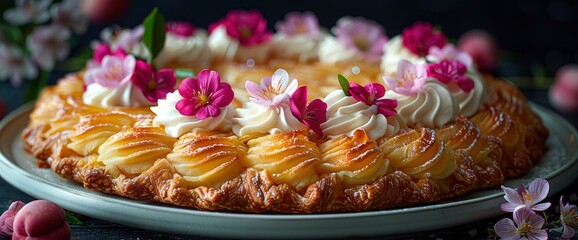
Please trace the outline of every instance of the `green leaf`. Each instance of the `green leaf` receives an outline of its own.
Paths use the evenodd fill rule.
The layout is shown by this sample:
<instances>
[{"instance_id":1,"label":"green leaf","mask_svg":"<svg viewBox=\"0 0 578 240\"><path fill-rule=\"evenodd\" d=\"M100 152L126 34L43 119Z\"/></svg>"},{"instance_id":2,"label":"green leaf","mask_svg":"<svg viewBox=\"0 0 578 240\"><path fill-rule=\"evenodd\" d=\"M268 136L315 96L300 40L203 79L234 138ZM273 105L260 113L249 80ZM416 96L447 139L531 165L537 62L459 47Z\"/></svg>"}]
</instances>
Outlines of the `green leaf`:
<instances>
[{"instance_id":1,"label":"green leaf","mask_svg":"<svg viewBox=\"0 0 578 240\"><path fill-rule=\"evenodd\" d=\"M157 56L164 46L166 30L164 17L160 13L156 7L145 19L143 23L144 31L142 40L149 51L149 59L147 59L148 63L152 63L153 59Z\"/></svg>"},{"instance_id":2,"label":"green leaf","mask_svg":"<svg viewBox=\"0 0 578 240\"><path fill-rule=\"evenodd\" d=\"M189 69L175 69L175 74L178 79L182 79L191 77L195 77L195 74L193 70Z\"/></svg>"},{"instance_id":3,"label":"green leaf","mask_svg":"<svg viewBox=\"0 0 578 240\"><path fill-rule=\"evenodd\" d=\"M66 222L71 225L84 225L84 223L77 218L74 213L68 211L64 211L66 212Z\"/></svg>"},{"instance_id":4,"label":"green leaf","mask_svg":"<svg viewBox=\"0 0 578 240\"><path fill-rule=\"evenodd\" d=\"M338 78L339 84L340 84L345 96L351 96L351 94L349 92L349 82L343 75L339 74L338 73Z\"/></svg>"}]
</instances>

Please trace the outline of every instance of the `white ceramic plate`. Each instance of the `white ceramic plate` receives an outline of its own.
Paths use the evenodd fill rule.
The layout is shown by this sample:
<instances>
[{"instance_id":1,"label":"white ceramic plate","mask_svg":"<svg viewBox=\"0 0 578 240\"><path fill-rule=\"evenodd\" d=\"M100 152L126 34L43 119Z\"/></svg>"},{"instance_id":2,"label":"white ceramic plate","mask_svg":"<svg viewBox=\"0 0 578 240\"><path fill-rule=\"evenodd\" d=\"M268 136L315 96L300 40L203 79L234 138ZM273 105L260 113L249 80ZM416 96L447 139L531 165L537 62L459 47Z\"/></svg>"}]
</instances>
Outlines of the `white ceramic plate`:
<instances>
[{"instance_id":1,"label":"white ceramic plate","mask_svg":"<svg viewBox=\"0 0 578 240\"><path fill-rule=\"evenodd\" d=\"M220 212L205 212L145 201L138 201L100 193L84 189L80 184L61 178L49 169L37 168L35 159L24 151L20 135L27 124L32 105L22 107L5 118L0 125L0 175L8 182L24 192L35 197L52 201L71 211L95 218L145 229L176 233L217 237L258 238L292 238L343 237L386 235L400 235L449 227L489 218L501 214L499 206L504 201L502 191L498 188L471 192L465 195L434 204L388 210L355 213L291 215L277 214L251 214ZM540 164L534 167L525 177L506 181L505 185L512 187L528 183L535 178L540 177L550 180L550 194L552 195L566 187L576 179L578 170L577 132L567 121L546 109L534 105L535 109L551 132L547 142L549 150Z\"/></svg>"}]
</instances>

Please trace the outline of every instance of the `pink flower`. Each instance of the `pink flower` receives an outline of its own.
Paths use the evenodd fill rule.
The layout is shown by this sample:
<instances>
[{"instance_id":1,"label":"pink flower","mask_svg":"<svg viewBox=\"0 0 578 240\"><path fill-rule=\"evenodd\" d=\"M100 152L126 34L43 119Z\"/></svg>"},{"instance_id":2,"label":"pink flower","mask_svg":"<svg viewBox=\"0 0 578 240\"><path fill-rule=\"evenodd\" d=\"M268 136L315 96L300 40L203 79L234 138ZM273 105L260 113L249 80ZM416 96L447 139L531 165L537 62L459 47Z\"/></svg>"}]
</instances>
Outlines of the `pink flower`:
<instances>
[{"instance_id":1,"label":"pink flower","mask_svg":"<svg viewBox=\"0 0 578 240\"><path fill-rule=\"evenodd\" d=\"M549 184L546 180L538 178L534 180L529 184L528 189L525 189L523 185L520 185L516 190L503 186L502 187L505 194L504 198L505 198L507 202L501 205L501 209L506 212L513 212L520 208L525 207L530 208L535 211L543 211L550 207L550 202L537 204L546 198L549 190Z\"/></svg>"},{"instance_id":2,"label":"pink flower","mask_svg":"<svg viewBox=\"0 0 578 240\"><path fill-rule=\"evenodd\" d=\"M123 58L127 55L121 48L117 48L116 51L113 52L107 44L100 43L93 52L93 61L98 64L101 64L102 60L105 56L115 56L119 58Z\"/></svg>"},{"instance_id":3,"label":"pink flower","mask_svg":"<svg viewBox=\"0 0 578 240\"><path fill-rule=\"evenodd\" d=\"M447 44L442 48L440 50L440 48L436 46L432 46L429 50L429 55L427 56L430 56L434 58L438 61L445 60L454 61L458 61L465 65L467 68L471 67L472 63L472 58L467 52L461 51L451 44Z\"/></svg>"},{"instance_id":4,"label":"pink flower","mask_svg":"<svg viewBox=\"0 0 578 240\"><path fill-rule=\"evenodd\" d=\"M296 90L293 94L291 98L291 104L290 106L293 116L306 125L315 132L318 136L322 136L322 130L320 126L323 123L327 120L326 114L327 112L327 104L319 99L315 99L307 106L308 95L308 91L306 86L302 86Z\"/></svg>"},{"instance_id":5,"label":"pink flower","mask_svg":"<svg viewBox=\"0 0 578 240\"><path fill-rule=\"evenodd\" d=\"M447 41L445 36L440 32L434 30L431 24L423 22L417 22L409 28L404 29L402 35L403 39L402 41L404 46L412 52L418 56L423 57L427 55L431 47L436 46L440 48L446 45Z\"/></svg>"},{"instance_id":6,"label":"pink flower","mask_svg":"<svg viewBox=\"0 0 578 240\"><path fill-rule=\"evenodd\" d=\"M474 88L474 84L473 80L465 75L467 69L465 65L457 61L453 61L443 60L438 63L428 64L426 67L428 77L432 77L436 79L445 84L454 83L465 92L470 92Z\"/></svg>"},{"instance_id":7,"label":"pink flower","mask_svg":"<svg viewBox=\"0 0 578 240\"><path fill-rule=\"evenodd\" d=\"M48 8L51 4L51 0L15 0L15 8L6 10L4 13L4 19L8 22L15 25L23 25L31 22L36 23L41 23L49 20L49 15Z\"/></svg>"},{"instance_id":8,"label":"pink flower","mask_svg":"<svg viewBox=\"0 0 578 240\"><path fill-rule=\"evenodd\" d=\"M231 87L228 83L221 82L219 74L215 71L205 69L200 71L197 78L185 78L181 83L178 89L179 94L184 98L178 101L175 107L182 115L189 116L194 116L201 120L206 118L218 116L221 112L221 107L225 107L231 103L234 97L234 94Z\"/></svg>"},{"instance_id":9,"label":"pink flower","mask_svg":"<svg viewBox=\"0 0 578 240\"><path fill-rule=\"evenodd\" d=\"M560 199L560 220L563 226L563 232L562 237L565 238L571 238L575 236L576 229L578 228L578 211L576 205L569 205L567 202L564 206L563 201L563 196L561 196Z\"/></svg>"},{"instance_id":10,"label":"pink flower","mask_svg":"<svg viewBox=\"0 0 578 240\"><path fill-rule=\"evenodd\" d=\"M53 5L50 12L55 22L72 30L74 33L81 34L85 32L88 25L88 21L84 14L78 10L80 7L80 0L66 0L58 4Z\"/></svg>"},{"instance_id":11,"label":"pink flower","mask_svg":"<svg viewBox=\"0 0 578 240\"><path fill-rule=\"evenodd\" d=\"M556 75L556 79L553 85L550 87L549 96L551 104L559 110L562 111L569 112L578 110L578 65L566 65L558 70Z\"/></svg>"},{"instance_id":12,"label":"pink flower","mask_svg":"<svg viewBox=\"0 0 578 240\"><path fill-rule=\"evenodd\" d=\"M56 61L59 61L65 59L69 52L69 45L68 41L71 35L69 30L57 24L50 24L52 25L39 26L27 37L27 46L30 50L34 59L43 70L52 70Z\"/></svg>"},{"instance_id":13,"label":"pink flower","mask_svg":"<svg viewBox=\"0 0 578 240\"><path fill-rule=\"evenodd\" d=\"M23 79L31 79L36 78L38 74L38 70L35 66L32 60L27 57L18 47L0 42L0 80L10 78L10 81L13 86L18 86L22 83Z\"/></svg>"},{"instance_id":14,"label":"pink flower","mask_svg":"<svg viewBox=\"0 0 578 240\"><path fill-rule=\"evenodd\" d=\"M369 106L376 105L378 109L378 113L382 114L387 117L397 114L395 109L398 104L397 100L391 99L385 99L381 98L385 95L385 88L381 85L377 83L369 83L362 87L356 83L350 82L349 92L354 99L358 101L366 104Z\"/></svg>"},{"instance_id":15,"label":"pink flower","mask_svg":"<svg viewBox=\"0 0 578 240\"><path fill-rule=\"evenodd\" d=\"M522 207L513 212L513 222L510 218L505 218L497 222L494 226L495 231L498 236L505 240L514 239L527 239L544 240L548 239L548 236L546 230L543 230L542 227L545 221L542 217L538 215L529 208L527 207Z\"/></svg>"},{"instance_id":16,"label":"pink flower","mask_svg":"<svg viewBox=\"0 0 578 240\"><path fill-rule=\"evenodd\" d=\"M35 200L25 205L17 214L14 220L14 226L13 239L70 239L71 232L70 227L66 221L66 215L64 210L54 203L44 200Z\"/></svg>"},{"instance_id":17,"label":"pink flower","mask_svg":"<svg viewBox=\"0 0 578 240\"><path fill-rule=\"evenodd\" d=\"M135 66L135 70L131 78L131 80L133 83L143 94L150 102L156 103L160 99L164 99L169 92L173 92L177 81L176 76L174 70L170 69L161 69L154 73L153 67L144 61L138 60Z\"/></svg>"},{"instance_id":18,"label":"pink flower","mask_svg":"<svg viewBox=\"0 0 578 240\"><path fill-rule=\"evenodd\" d=\"M467 32L461 36L458 42L458 48L468 53L472 56L473 60L476 64L477 68L482 71L490 72L495 70L497 65L499 48L497 42L491 34L483 30L475 29Z\"/></svg>"},{"instance_id":19,"label":"pink flower","mask_svg":"<svg viewBox=\"0 0 578 240\"><path fill-rule=\"evenodd\" d=\"M17 214L20 210L25 205L23 202L19 201L14 201L10 206L0 217L0 235L9 236L11 236L13 233L14 220Z\"/></svg>"},{"instance_id":20,"label":"pink flower","mask_svg":"<svg viewBox=\"0 0 578 240\"><path fill-rule=\"evenodd\" d=\"M187 22L179 21L180 22L176 22L172 21L174 22L167 22L166 25L166 31L174 34L181 37L188 37L194 35L196 28L191 24Z\"/></svg>"},{"instance_id":21,"label":"pink flower","mask_svg":"<svg viewBox=\"0 0 578 240\"><path fill-rule=\"evenodd\" d=\"M104 57L100 66L96 66L93 68L88 70L84 78L86 85L89 85L93 83L98 83L105 87L118 87L123 85L129 82L134 72L136 64L136 60L132 55L128 55L123 58L109 55Z\"/></svg>"},{"instance_id":22,"label":"pink flower","mask_svg":"<svg viewBox=\"0 0 578 240\"><path fill-rule=\"evenodd\" d=\"M406 60L400 60L398 63L397 78L384 77L385 85L390 89L400 94L409 96L421 91L426 78L427 78L426 70L424 66L420 64L415 65L410 62Z\"/></svg>"},{"instance_id":23,"label":"pink flower","mask_svg":"<svg viewBox=\"0 0 578 240\"><path fill-rule=\"evenodd\" d=\"M208 30L211 32L218 27L222 25L225 27L229 36L239 41L242 46L250 46L266 42L272 37L272 33L266 29L267 27L267 22L258 11L246 11L238 10L236 11L230 11L225 18L222 19L217 22L210 25Z\"/></svg>"},{"instance_id":24,"label":"pink flower","mask_svg":"<svg viewBox=\"0 0 578 240\"><path fill-rule=\"evenodd\" d=\"M296 12L289 12L285 17L285 21L276 23L276 27L277 31L282 33L287 36L292 36L304 34L309 36L312 39L317 39L319 35L319 28L318 21L316 17L313 13L309 12L302 13Z\"/></svg>"},{"instance_id":25,"label":"pink flower","mask_svg":"<svg viewBox=\"0 0 578 240\"><path fill-rule=\"evenodd\" d=\"M380 61L383 54L383 48L387 40L383 28L378 24L372 21L361 18L343 18L338 21L335 30L336 38L348 49L352 49L362 58L368 61L373 62Z\"/></svg>"},{"instance_id":26,"label":"pink flower","mask_svg":"<svg viewBox=\"0 0 578 240\"><path fill-rule=\"evenodd\" d=\"M250 100L260 105L268 107L274 107L278 106L290 98L291 94L296 91L298 84L296 78L289 82L289 74L283 69L278 69L272 76L261 79L260 85L250 81L246 81L245 87L248 93L251 95Z\"/></svg>"}]
</instances>

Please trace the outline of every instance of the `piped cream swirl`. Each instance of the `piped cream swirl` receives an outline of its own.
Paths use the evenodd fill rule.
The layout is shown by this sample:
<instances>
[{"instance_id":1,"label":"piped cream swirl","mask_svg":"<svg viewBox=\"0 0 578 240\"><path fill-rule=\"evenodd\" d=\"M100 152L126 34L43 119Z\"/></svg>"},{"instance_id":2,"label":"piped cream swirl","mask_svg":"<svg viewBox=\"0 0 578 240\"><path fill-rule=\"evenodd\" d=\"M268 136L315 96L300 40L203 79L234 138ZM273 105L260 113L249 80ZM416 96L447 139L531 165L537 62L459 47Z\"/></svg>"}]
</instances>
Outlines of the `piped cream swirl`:
<instances>
[{"instance_id":1,"label":"piped cream swirl","mask_svg":"<svg viewBox=\"0 0 578 240\"><path fill-rule=\"evenodd\" d=\"M421 58L410 51L404 47L402 40L402 36L398 35L391 39L385 44L384 49L384 54L382 58L381 65L381 69L385 77L395 77L397 73L398 62L401 60L407 60L415 64L421 64L425 63L425 59Z\"/></svg>"},{"instance_id":2,"label":"piped cream swirl","mask_svg":"<svg viewBox=\"0 0 578 240\"><path fill-rule=\"evenodd\" d=\"M151 107L151 109L156 115L153 121L153 125L159 127L164 127L165 132L172 137L177 138L188 132L207 131L221 131L225 132L230 131L232 124L231 120L234 114L234 107L230 105L221 108L221 114L217 116L204 119L199 119L194 116L185 116L179 113L175 106L178 101L182 99L182 97L177 90L167 94L166 99L162 99L158 101L158 106Z\"/></svg>"},{"instance_id":3,"label":"piped cream swirl","mask_svg":"<svg viewBox=\"0 0 578 240\"><path fill-rule=\"evenodd\" d=\"M342 44L333 36L328 36L320 43L319 52L319 61L323 63L332 64L345 64L356 63L364 60L359 58L354 50L348 49Z\"/></svg>"},{"instance_id":4,"label":"piped cream swirl","mask_svg":"<svg viewBox=\"0 0 578 240\"><path fill-rule=\"evenodd\" d=\"M399 116L405 119L408 125L415 125L432 128L438 128L454 120L458 115L460 111L459 105L454 98L446 85L434 79L427 79L423 87L423 90L410 96L402 95L390 90L387 91L384 97L391 99L398 99L398 104L397 111Z\"/></svg>"},{"instance_id":5,"label":"piped cream swirl","mask_svg":"<svg viewBox=\"0 0 578 240\"><path fill-rule=\"evenodd\" d=\"M452 93L452 95L458 103L462 114L467 117L473 116L481 107L484 104L489 101L489 97L487 85L481 74L471 68L465 75L469 77L474 81L474 87L468 94L456 86L452 86L450 89Z\"/></svg>"},{"instance_id":6,"label":"piped cream swirl","mask_svg":"<svg viewBox=\"0 0 578 240\"><path fill-rule=\"evenodd\" d=\"M327 113L327 122L320 124L323 131L323 135L331 139L336 138L342 135L352 136L356 129L360 129L364 130L370 139L375 140L384 136L391 136L397 133L401 128L405 128L405 122L400 118L394 116L387 118L383 115L378 113L377 105L370 106L364 103L357 101L353 97L344 95L342 90L335 90L325 97L323 101L328 104Z\"/></svg>"},{"instance_id":7,"label":"piped cream swirl","mask_svg":"<svg viewBox=\"0 0 578 240\"><path fill-rule=\"evenodd\" d=\"M208 45L214 57L230 61L235 61L243 63L249 59L253 59L255 62L262 63L268 58L271 50L271 42L269 42L247 47L241 45L237 40L232 38L227 35L226 26L220 26L212 31L208 39Z\"/></svg>"},{"instance_id":8,"label":"piped cream swirl","mask_svg":"<svg viewBox=\"0 0 578 240\"><path fill-rule=\"evenodd\" d=\"M267 133L274 134L296 130L304 129L308 128L292 115L291 111L288 104L282 104L276 107L267 107L259 105L253 102L246 102L243 108L236 109L236 114L234 120L233 131L237 136L241 136L249 134Z\"/></svg>"},{"instance_id":9,"label":"piped cream swirl","mask_svg":"<svg viewBox=\"0 0 578 240\"><path fill-rule=\"evenodd\" d=\"M152 104L132 82L129 81L118 87L112 88L105 87L98 83L93 83L88 85L82 97L84 104L103 107L111 107L115 106L122 107L130 107L151 106Z\"/></svg>"},{"instance_id":10,"label":"piped cream swirl","mask_svg":"<svg viewBox=\"0 0 578 240\"><path fill-rule=\"evenodd\" d=\"M305 62L314 60L318 59L318 53L320 45L325 36L321 35L316 39L312 39L310 35L306 34L301 34L292 36L288 36L281 33L277 33L273 38L273 51L276 57L284 59L291 59L300 62Z\"/></svg>"},{"instance_id":11,"label":"piped cream swirl","mask_svg":"<svg viewBox=\"0 0 578 240\"><path fill-rule=\"evenodd\" d=\"M207 68L211 61L211 52L207 45L207 33L203 30L197 29L194 35L188 37L184 37L168 32L166 36L164 47L157 57L155 58L154 63L157 68L174 67L190 67L196 69L200 69Z\"/></svg>"}]
</instances>

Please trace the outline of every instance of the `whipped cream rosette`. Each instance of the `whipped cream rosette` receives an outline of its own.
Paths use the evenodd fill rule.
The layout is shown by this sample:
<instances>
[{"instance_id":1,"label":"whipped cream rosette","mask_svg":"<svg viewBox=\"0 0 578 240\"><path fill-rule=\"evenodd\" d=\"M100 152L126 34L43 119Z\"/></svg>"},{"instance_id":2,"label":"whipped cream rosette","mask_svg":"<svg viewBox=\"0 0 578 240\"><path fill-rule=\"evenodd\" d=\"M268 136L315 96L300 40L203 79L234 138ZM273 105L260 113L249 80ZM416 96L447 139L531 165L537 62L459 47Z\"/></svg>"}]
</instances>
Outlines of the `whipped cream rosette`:
<instances>
[{"instance_id":1,"label":"whipped cream rosette","mask_svg":"<svg viewBox=\"0 0 578 240\"><path fill-rule=\"evenodd\" d=\"M168 22L166 36L164 47L154 61L154 65L159 68L174 67L172 68L181 67L191 68L197 70L203 69L209 67L212 57L210 49L208 47L208 36L206 31L201 29L197 29L189 23L183 22Z\"/></svg>"},{"instance_id":2,"label":"whipped cream rosette","mask_svg":"<svg viewBox=\"0 0 578 240\"><path fill-rule=\"evenodd\" d=\"M327 36L321 43L319 50L319 61L323 63L332 64L358 64L359 62L370 63L378 63L383 53L383 47L387 40L383 28L378 24L372 21L359 17L354 18L350 17L342 17L337 23L333 30L335 37L331 36Z\"/></svg>"},{"instance_id":3,"label":"whipped cream rosette","mask_svg":"<svg viewBox=\"0 0 578 240\"><path fill-rule=\"evenodd\" d=\"M87 70L84 76L84 81L86 88L83 94L82 99L85 104L107 108L112 107L136 107L151 106L156 104L157 100L165 98L166 94L173 91L176 83L176 77L173 69L163 69L155 71L152 66L145 62L140 60L136 60L134 56L126 54L122 49L118 48L113 52L108 45L102 44L94 50L94 58L87 65Z\"/></svg>"},{"instance_id":4,"label":"whipped cream rosette","mask_svg":"<svg viewBox=\"0 0 578 240\"><path fill-rule=\"evenodd\" d=\"M208 40L208 45L214 57L228 61L234 61L242 63L252 60L258 63L263 63L269 56L271 49L271 43L270 41L272 34L267 28L267 22L258 11L230 11L225 18L209 26L209 30L210 34Z\"/></svg>"},{"instance_id":5,"label":"whipped cream rosette","mask_svg":"<svg viewBox=\"0 0 578 240\"><path fill-rule=\"evenodd\" d=\"M282 69L278 69L272 76L261 79L260 85L249 81L246 82L246 88L251 97L249 102L245 103L243 107L236 109L234 121L233 132L238 136L242 136L250 134L276 134L296 130L305 129L308 127L300 122L291 112L290 101L290 97L297 89L297 79L293 79L290 83L288 73Z\"/></svg>"},{"instance_id":6,"label":"whipped cream rosette","mask_svg":"<svg viewBox=\"0 0 578 240\"><path fill-rule=\"evenodd\" d=\"M345 135L351 137L356 130L363 130L371 140L376 140L384 136L388 137L397 134L399 130L406 127L404 120L396 116L397 101L385 98L384 99L385 89L382 85L375 83L369 83L363 87L353 83L347 83L351 86L346 90L335 90L325 97L324 102L328 105L327 112L327 121L321 125L323 135L331 139Z\"/></svg>"},{"instance_id":7,"label":"whipped cream rosette","mask_svg":"<svg viewBox=\"0 0 578 240\"><path fill-rule=\"evenodd\" d=\"M150 108L157 115L153 120L153 126L161 126L169 136L177 138L188 132L207 131L213 131L226 132L230 131L232 123L231 120L234 114L234 108L231 104L234 94L229 84L220 81L220 77L217 72L205 69L200 72L197 78L185 78L181 83L177 91L167 94L166 99L158 101L158 105Z\"/></svg>"},{"instance_id":8,"label":"whipped cream rosette","mask_svg":"<svg viewBox=\"0 0 578 240\"><path fill-rule=\"evenodd\" d=\"M273 36L272 43L272 50L275 57L281 59L289 59L301 62L313 61L318 59L318 53L320 44L326 36L326 34L320 30L316 16L310 12L300 13L296 12L292 12L287 14L284 21L276 23L277 33Z\"/></svg>"},{"instance_id":9,"label":"whipped cream rosette","mask_svg":"<svg viewBox=\"0 0 578 240\"><path fill-rule=\"evenodd\" d=\"M394 37L384 46L383 55L381 61L381 69L385 77L395 77L397 70L397 65L400 60L407 60L413 63L417 63L422 64L426 62L424 57L428 54L429 49L435 46L442 48L448 42L443 34L443 33L435 30L431 24L422 22L418 22L410 27L403 30L402 34Z\"/></svg>"},{"instance_id":10,"label":"whipped cream rosette","mask_svg":"<svg viewBox=\"0 0 578 240\"><path fill-rule=\"evenodd\" d=\"M393 78L385 77L385 83L389 90L385 93L385 97L398 100L397 112L407 122L408 126L418 125L422 127L439 128L452 121L459 115L460 110L459 105L454 98L446 85L438 80L429 76L424 66L420 64L415 65L408 61L403 60L398 63L397 77Z\"/></svg>"}]
</instances>

